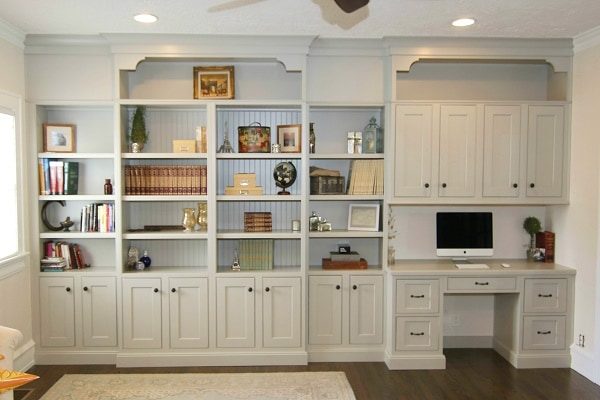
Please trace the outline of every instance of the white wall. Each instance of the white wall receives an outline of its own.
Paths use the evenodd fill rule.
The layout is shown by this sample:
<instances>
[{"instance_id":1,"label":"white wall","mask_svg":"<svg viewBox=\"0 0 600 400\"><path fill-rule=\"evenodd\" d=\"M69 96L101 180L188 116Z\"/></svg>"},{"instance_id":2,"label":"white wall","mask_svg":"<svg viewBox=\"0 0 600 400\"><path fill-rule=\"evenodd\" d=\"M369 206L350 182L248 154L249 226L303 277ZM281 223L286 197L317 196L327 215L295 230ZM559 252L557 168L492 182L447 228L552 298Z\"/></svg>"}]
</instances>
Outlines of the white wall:
<instances>
[{"instance_id":1,"label":"white wall","mask_svg":"<svg viewBox=\"0 0 600 400\"><path fill-rule=\"evenodd\" d=\"M598 260L600 217L598 212L600 183L598 155L600 150L600 136L598 131L600 123L600 45L577 53L574 58L571 143L570 190L570 205L549 207L547 216L551 230L556 231L556 262L577 268L575 299L574 337L576 341L579 334L585 335L585 348L573 347L573 368L592 379L594 359L596 363L596 371L600 371L600 356L597 342L599 333L595 327L600 319L598 304ZM600 384L600 375L595 378Z\"/></svg>"}]
</instances>

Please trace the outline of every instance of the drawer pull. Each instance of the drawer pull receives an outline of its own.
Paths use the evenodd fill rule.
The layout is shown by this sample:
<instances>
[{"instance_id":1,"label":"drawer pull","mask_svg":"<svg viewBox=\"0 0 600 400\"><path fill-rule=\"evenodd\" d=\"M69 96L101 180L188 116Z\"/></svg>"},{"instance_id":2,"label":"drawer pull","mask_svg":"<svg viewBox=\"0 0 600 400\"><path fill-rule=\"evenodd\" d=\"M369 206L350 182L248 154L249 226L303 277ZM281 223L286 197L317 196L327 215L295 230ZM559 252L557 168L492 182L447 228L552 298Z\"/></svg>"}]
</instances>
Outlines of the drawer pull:
<instances>
[{"instance_id":1,"label":"drawer pull","mask_svg":"<svg viewBox=\"0 0 600 400\"><path fill-rule=\"evenodd\" d=\"M410 298L423 298L426 296L424 295L412 295L411 293Z\"/></svg>"},{"instance_id":2,"label":"drawer pull","mask_svg":"<svg viewBox=\"0 0 600 400\"><path fill-rule=\"evenodd\" d=\"M475 285L485 286L489 285L489 282L477 282L476 280Z\"/></svg>"},{"instance_id":3,"label":"drawer pull","mask_svg":"<svg viewBox=\"0 0 600 400\"><path fill-rule=\"evenodd\" d=\"M546 335L551 334L551 331L537 331L537 334L540 335Z\"/></svg>"},{"instance_id":4,"label":"drawer pull","mask_svg":"<svg viewBox=\"0 0 600 400\"><path fill-rule=\"evenodd\" d=\"M423 336L426 334L423 332L410 332L410 335L413 336Z\"/></svg>"},{"instance_id":5,"label":"drawer pull","mask_svg":"<svg viewBox=\"0 0 600 400\"><path fill-rule=\"evenodd\" d=\"M552 296L552 294L545 294L547 295L542 294L538 294L538 297L545 298L551 298Z\"/></svg>"}]
</instances>

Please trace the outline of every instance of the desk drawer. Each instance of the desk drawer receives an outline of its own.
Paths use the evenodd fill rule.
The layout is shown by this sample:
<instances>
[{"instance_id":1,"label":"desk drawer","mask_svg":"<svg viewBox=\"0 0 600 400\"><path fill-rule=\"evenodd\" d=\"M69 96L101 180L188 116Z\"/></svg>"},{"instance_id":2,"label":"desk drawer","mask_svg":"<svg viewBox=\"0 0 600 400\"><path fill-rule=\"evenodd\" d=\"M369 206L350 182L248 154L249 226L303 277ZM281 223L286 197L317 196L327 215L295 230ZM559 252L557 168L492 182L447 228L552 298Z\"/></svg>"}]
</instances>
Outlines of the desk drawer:
<instances>
[{"instance_id":1,"label":"desk drawer","mask_svg":"<svg viewBox=\"0 0 600 400\"><path fill-rule=\"evenodd\" d=\"M542 312L565 313L567 305L567 279L561 278L556 279L525 279L524 312Z\"/></svg>"},{"instance_id":2,"label":"desk drawer","mask_svg":"<svg viewBox=\"0 0 600 400\"><path fill-rule=\"evenodd\" d=\"M440 334L439 317L396 317L395 348L396 351L404 351L408 350L425 351L437 350Z\"/></svg>"},{"instance_id":3,"label":"desk drawer","mask_svg":"<svg viewBox=\"0 0 600 400\"><path fill-rule=\"evenodd\" d=\"M400 314L439 313L439 280L414 280L396 279L396 308L395 313Z\"/></svg>"},{"instance_id":4,"label":"desk drawer","mask_svg":"<svg viewBox=\"0 0 600 400\"><path fill-rule=\"evenodd\" d=\"M516 278L512 277L448 277L448 291L459 291L463 290L470 291L485 291L508 290L516 290Z\"/></svg>"},{"instance_id":5,"label":"desk drawer","mask_svg":"<svg viewBox=\"0 0 600 400\"><path fill-rule=\"evenodd\" d=\"M565 349L566 321L566 316L524 316L523 341L523 350L540 350Z\"/></svg>"}]
</instances>

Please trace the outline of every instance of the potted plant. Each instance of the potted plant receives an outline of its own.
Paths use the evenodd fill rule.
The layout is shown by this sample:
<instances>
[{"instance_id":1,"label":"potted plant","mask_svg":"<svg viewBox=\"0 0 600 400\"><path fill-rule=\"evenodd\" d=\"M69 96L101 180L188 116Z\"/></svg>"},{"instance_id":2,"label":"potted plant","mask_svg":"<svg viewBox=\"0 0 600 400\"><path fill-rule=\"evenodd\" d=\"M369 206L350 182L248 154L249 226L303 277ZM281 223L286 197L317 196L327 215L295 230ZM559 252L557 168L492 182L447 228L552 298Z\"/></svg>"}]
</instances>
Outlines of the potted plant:
<instances>
[{"instance_id":1,"label":"potted plant","mask_svg":"<svg viewBox=\"0 0 600 400\"><path fill-rule=\"evenodd\" d=\"M523 226L524 230L530 235L530 242L529 247L527 251L527 256L528 260L533 260L533 256L535 252L535 235L541 231L541 224L539 220L535 217L527 217L524 221Z\"/></svg>"},{"instance_id":2,"label":"potted plant","mask_svg":"<svg viewBox=\"0 0 600 400\"><path fill-rule=\"evenodd\" d=\"M131 129L130 135L129 136L131 144L131 151L134 153L138 153L142 151L144 146L148 139L148 134L146 130L145 123L145 107L141 106L137 106L134 114Z\"/></svg>"}]
</instances>

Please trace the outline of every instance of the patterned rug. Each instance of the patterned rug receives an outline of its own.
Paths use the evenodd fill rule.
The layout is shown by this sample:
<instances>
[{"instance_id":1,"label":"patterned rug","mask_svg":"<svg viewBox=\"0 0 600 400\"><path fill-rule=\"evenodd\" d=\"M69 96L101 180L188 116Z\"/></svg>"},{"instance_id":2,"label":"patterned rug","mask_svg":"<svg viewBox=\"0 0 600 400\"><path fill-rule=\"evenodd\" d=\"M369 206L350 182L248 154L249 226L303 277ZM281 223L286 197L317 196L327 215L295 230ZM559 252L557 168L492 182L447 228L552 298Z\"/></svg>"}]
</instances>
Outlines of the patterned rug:
<instances>
[{"instance_id":1,"label":"patterned rug","mask_svg":"<svg viewBox=\"0 0 600 400\"><path fill-rule=\"evenodd\" d=\"M292 373L267 373L165 374L83 374L65 375L43 396L42 400L249 400L356 400L344 372L294 372Z\"/></svg>"}]
</instances>

